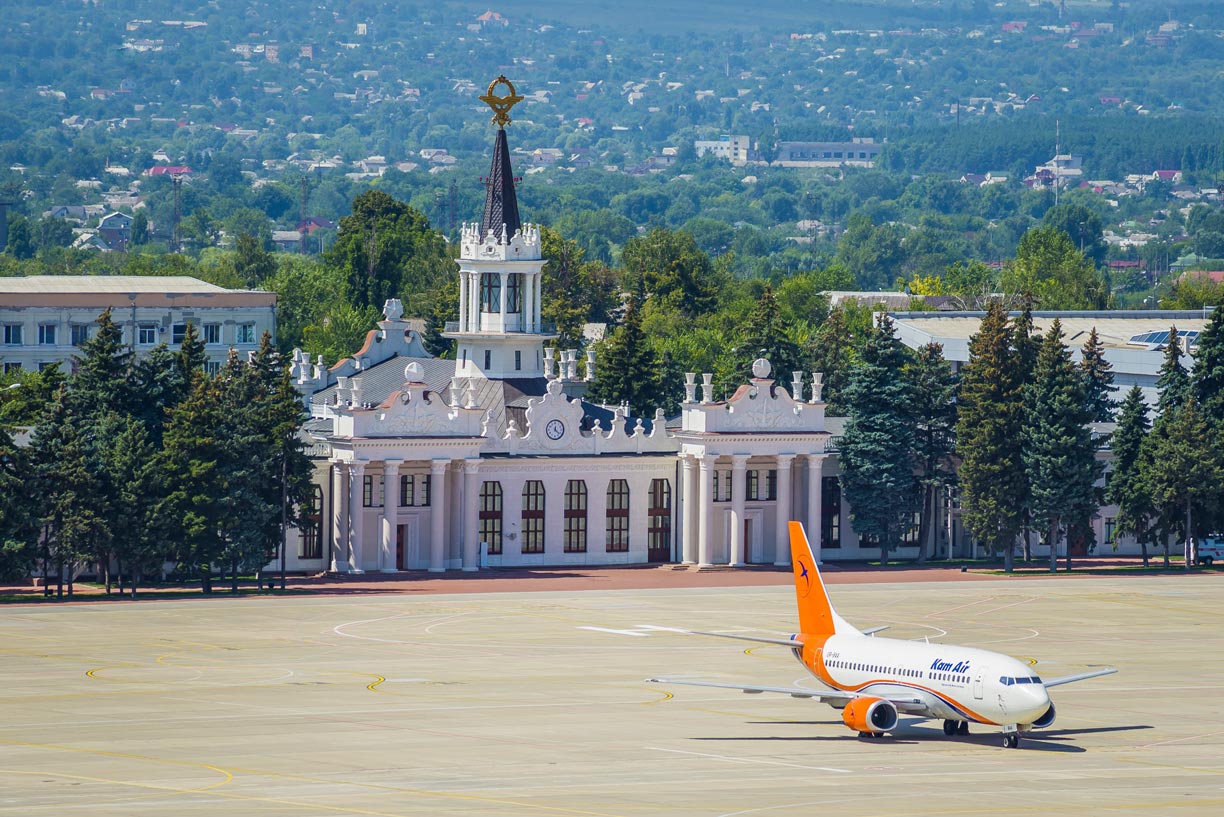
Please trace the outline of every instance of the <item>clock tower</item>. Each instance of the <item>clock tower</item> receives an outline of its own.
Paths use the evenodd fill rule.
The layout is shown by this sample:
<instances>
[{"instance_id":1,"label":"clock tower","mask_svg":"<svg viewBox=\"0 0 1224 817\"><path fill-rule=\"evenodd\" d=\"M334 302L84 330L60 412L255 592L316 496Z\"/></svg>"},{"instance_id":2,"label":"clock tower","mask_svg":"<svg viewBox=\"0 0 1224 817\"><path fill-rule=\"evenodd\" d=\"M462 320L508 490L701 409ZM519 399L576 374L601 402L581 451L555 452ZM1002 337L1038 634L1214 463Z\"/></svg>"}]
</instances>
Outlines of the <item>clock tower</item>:
<instances>
[{"instance_id":1,"label":"clock tower","mask_svg":"<svg viewBox=\"0 0 1224 817\"><path fill-rule=\"evenodd\" d=\"M510 121L509 111L521 98L505 76L498 76L481 99L495 111L493 122L498 125L490 172L485 181L487 192L481 223L463 225L460 256L460 320L448 323L442 337L457 340L455 377L485 379L542 378L545 373L542 351L544 342L558 336L541 322L541 289L543 261L538 227L520 220L505 128ZM506 88L505 96L493 95L500 85Z\"/></svg>"}]
</instances>

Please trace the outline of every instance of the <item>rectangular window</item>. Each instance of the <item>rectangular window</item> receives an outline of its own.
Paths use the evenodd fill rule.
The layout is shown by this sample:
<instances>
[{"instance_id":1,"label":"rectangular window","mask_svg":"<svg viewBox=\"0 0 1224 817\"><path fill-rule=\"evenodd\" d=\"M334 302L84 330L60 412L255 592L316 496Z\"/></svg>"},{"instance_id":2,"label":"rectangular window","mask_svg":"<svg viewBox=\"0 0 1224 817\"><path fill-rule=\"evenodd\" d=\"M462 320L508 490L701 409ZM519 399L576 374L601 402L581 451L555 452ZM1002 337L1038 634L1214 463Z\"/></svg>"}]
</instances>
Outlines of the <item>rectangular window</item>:
<instances>
[{"instance_id":1,"label":"rectangular window","mask_svg":"<svg viewBox=\"0 0 1224 817\"><path fill-rule=\"evenodd\" d=\"M515 350L514 355L514 367L516 371L521 371L522 365L522 354L521 350Z\"/></svg>"},{"instance_id":2,"label":"rectangular window","mask_svg":"<svg viewBox=\"0 0 1224 817\"><path fill-rule=\"evenodd\" d=\"M214 361L210 360L204 362L204 370L207 375L214 377L219 373L222 365L220 361Z\"/></svg>"},{"instance_id":3,"label":"rectangular window","mask_svg":"<svg viewBox=\"0 0 1224 817\"><path fill-rule=\"evenodd\" d=\"M765 473L765 496L761 498L768 501L777 501L777 470L767 470Z\"/></svg>"},{"instance_id":4,"label":"rectangular window","mask_svg":"<svg viewBox=\"0 0 1224 817\"><path fill-rule=\"evenodd\" d=\"M521 276L516 274L509 274L507 281L507 314L514 314L520 312L520 286Z\"/></svg>"},{"instance_id":5,"label":"rectangular window","mask_svg":"<svg viewBox=\"0 0 1224 817\"><path fill-rule=\"evenodd\" d=\"M172 332L171 343L174 345L181 345L186 337L188 323L176 323L172 325Z\"/></svg>"},{"instance_id":6,"label":"rectangular window","mask_svg":"<svg viewBox=\"0 0 1224 817\"><path fill-rule=\"evenodd\" d=\"M746 475L747 479L746 496L748 500L757 500L759 491L759 471L755 470L747 470Z\"/></svg>"},{"instance_id":7,"label":"rectangular window","mask_svg":"<svg viewBox=\"0 0 1224 817\"><path fill-rule=\"evenodd\" d=\"M383 477L380 475L372 475L368 474L363 476L363 507L383 507Z\"/></svg>"},{"instance_id":8,"label":"rectangular window","mask_svg":"<svg viewBox=\"0 0 1224 817\"><path fill-rule=\"evenodd\" d=\"M569 480L566 484L564 517L565 521L564 534L564 551L580 553L587 551L587 490L584 480Z\"/></svg>"},{"instance_id":9,"label":"rectangular window","mask_svg":"<svg viewBox=\"0 0 1224 817\"><path fill-rule=\"evenodd\" d=\"M545 490L542 481L531 480L525 483L522 494L522 513L521 517L522 541L522 553L543 553L545 549L544 534L545 512Z\"/></svg>"},{"instance_id":10,"label":"rectangular window","mask_svg":"<svg viewBox=\"0 0 1224 817\"><path fill-rule=\"evenodd\" d=\"M839 479L835 477L824 477L822 481L822 547L829 548L840 548L841 490Z\"/></svg>"},{"instance_id":11,"label":"rectangular window","mask_svg":"<svg viewBox=\"0 0 1224 817\"><path fill-rule=\"evenodd\" d=\"M238 344L253 344L256 342L255 335L255 323L243 323L236 326L236 338L235 342Z\"/></svg>"},{"instance_id":12,"label":"rectangular window","mask_svg":"<svg viewBox=\"0 0 1224 817\"><path fill-rule=\"evenodd\" d=\"M72 346L81 346L90 338L90 325L86 324L74 324L70 328Z\"/></svg>"},{"instance_id":13,"label":"rectangular window","mask_svg":"<svg viewBox=\"0 0 1224 817\"><path fill-rule=\"evenodd\" d=\"M138 345L154 345L157 341L158 327L153 324L139 324L137 331L137 341Z\"/></svg>"},{"instance_id":14,"label":"rectangular window","mask_svg":"<svg viewBox=\"0 0 1224 817\"><path fill-rule=\"evenodd\" d=\"M400 507L426 507L430 506L431 475L409 474L400 474Z\"/></svg>"},{"instance_id":15,"label":"rectangular window","mask_svg":"<svg viewBox=\"0 0 1224 817\"><path fill-rule=\"evenodd\" d=\"M481 273L481 311L485 313L500 313L500 273Z\"/></svg>"},{"instance_id":16,"label":"rectangular window","mask_svg":"<svg viewBox=\"0 0 1224 817\"><path fill-rule=\"evenodd\" d=\"M23 325L19 324L5 324L4 327L3 341L5 345L23 345Z\"/></svg>"},{"instance_id":17,"label":"rectangular window","mask_svg":"<svg viewBox=\"0 0 1224 817\"><path fill-rule=\"evenodd\" d=\"M321 486L314 485L310 496L304 509L304 518L298 556L303 559L319 559L322 555L322 518L323 494Z\"/></svg>"},{"instance_id":18,"label":"rectangular window","mask_svg":"<svg viewBox=\"0 0 1224 817\"><path fill-rule=\"evenodd\" d=\"M1115 517L1107 517L1104 521L1104 543L1112 545L1117 543L1117 521Z\"/></svg>"},{"instance_id":19,"label":"rectangular window","mask_svg":"<svg viewBox=\"0 0 1224 817\"><path fill-rule=\"evenodd\" d=\"M19 372L22 370L22 363L18 362L4 362L4 374Z\"/></svg>"},{"instance_id":20,"label":"rectangular window","mask_svg":"<svg viewBox=\"0 0 1224 817\"><path fill-rule=\"evenodd\" d=\"M607 552L627 552L629 548L629 528L630 494L628 483L623 478L609 481L606 497L606 510L605 539Z\"/></svg>"},{"instance_id":21,"label":"rectangular window","mask_svg":"<svg viewBox=\"0 0 1224 817\"><path fill-rule=\"evenodd\" d=\"M56 345L57 327L55 324L40 324L38 327L38 343L41 345Z\"/></svg>"},{"instance_id":22,"label":"rectangular window","mask_svg":"<svg viewBox=\"0 0 1224 817\"><path fill-rule=\"evenodd\" d=\"M479 524L480 540L485 543L489 555L502 555L503 505L503 496L501 487L499 482L486 481L482 483L480 494Z\"/></svg>"},{"instance_id":23,"label":"rectangular window","mask_svg":"<svg viewBox=\"0 0 1224 817\"><path fill-rule=\"evenodd\" d=\"M715 470L714 475L714 502L730 502L732 499L732 471L726 470Z\"/></svg>"},{"instance_id":24,"label":"rectangular window","mask_svg":"<svg viewBox=\"0 0 1224 817\"><path fill-rule=\"evenodd\" d=\"M491 350L484 350L484 369L487 370L491 368Z\"/></svg>"},{"instance_id":25,"label":"rectangular window","mask_svg":"<svg viewBox=\"0 0 1224 817\"><path fill-rule=\"evenodd\" d=\"M651 551L670 550L671 544L671 489L669 481L665 479L655 479L651 482L648 525L648 546Z\"/></svg>"},{"instance_id":26,"label":"rectangular window","mask_svg":"<svg viewBox=\"0 0 1224 817\"><path fill-rule=\"evenodd\" d=\"M203 325L203 340L205 344L212 345L217 345L221 343L221 324L217 323L207 323Z\"/></svg>"}]
</instances>

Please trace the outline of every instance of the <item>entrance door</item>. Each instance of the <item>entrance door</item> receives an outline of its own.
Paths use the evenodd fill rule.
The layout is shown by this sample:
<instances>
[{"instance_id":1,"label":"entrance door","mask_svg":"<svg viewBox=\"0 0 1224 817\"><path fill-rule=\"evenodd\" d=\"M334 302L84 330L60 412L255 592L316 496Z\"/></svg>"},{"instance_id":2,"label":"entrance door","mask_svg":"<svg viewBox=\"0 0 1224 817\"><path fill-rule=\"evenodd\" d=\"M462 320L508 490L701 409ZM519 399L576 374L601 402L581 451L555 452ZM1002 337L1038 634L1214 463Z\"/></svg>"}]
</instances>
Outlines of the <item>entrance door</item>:
<instances>
[{"instance_id":1,"label":"entrance door","mask_svg":"<svg viewBox=\"0 0 1224 817\"><path fill-rule=\"evenodd\" d=\"M419 534L419 518L415 515L407 518L404 523L397 526L397 568L401 570L422 570L428 568L428 555L422 552L422 544Z\"/></svg>"},{"instance_id":2,"label":"entrance door","mask_svg":"<svg viewBox=\"0 0 1224 817\"><path fill-rule=\"evenodd\" d=\"M405 525L396 525L396 558L395 565L398 570L405 570L405 565L404 547L405 543Z\"/></svg>"},{"instance_id":3,"label":"entrance door","mask_svg":"<svg viewBox=\"0 0 1224 817\"><path fill-rule=\"evenodd\" d=\"M763 564L769 561L765 553L763 532L764 528L761 509L745 510L743 535L748 557L747 562L755 564Z\"/></svg>"},{"instance_id":4,"label":"entrance door","mask_svg":"<svg viewBox=\"0 0 1224 817\"><path fill-rule=\"evenodd\" d=\"M974 698L982 701L984 692L983 676L984 672L982 667L978 667L974 681L973 688Z\"/></svg>"}]
</instances>

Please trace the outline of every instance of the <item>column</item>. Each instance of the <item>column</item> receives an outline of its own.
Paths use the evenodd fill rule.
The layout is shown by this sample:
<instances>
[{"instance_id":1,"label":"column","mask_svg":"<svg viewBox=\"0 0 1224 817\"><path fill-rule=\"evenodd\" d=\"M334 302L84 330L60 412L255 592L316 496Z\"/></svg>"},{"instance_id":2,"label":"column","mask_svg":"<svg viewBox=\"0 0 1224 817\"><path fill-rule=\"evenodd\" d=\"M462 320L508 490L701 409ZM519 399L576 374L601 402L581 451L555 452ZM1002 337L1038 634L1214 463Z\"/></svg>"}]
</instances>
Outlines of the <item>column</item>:
<instances>
[{"instance_id":1,"label":"column","mask_svg":"<svg viewBox=\"0 0 1224 817\"><path fill-rule=\"evenodd\" d=\"M464 459L464 523L462 563L462 570L466 572L479 570L479 538L480 534L478 517L480 488L479 459Z\"/></svg>"},{"instance_id":2,"label":"column","mask_svg":"<svg viewBox=\"0 0 1224 817\"><path fill-rule=\"evenodd\" d=\"M349 496L348 535L350 546L349 573L363 573L362 565L363 513L363 490L365 463L354 462L349 464Z\"/></svg>"},{"instance_id":3,"label":"column","mask_svg":"<svg viewBox=\"0 0 1224 817\"><path fill-rule=\"evenodd\" d=\"M713 504L713 484L715 455L708 451L700 458L699 465L700 482L698 506L698 567L712 566L711 529L711 511Z\"/></svg>"},{"instance_id":4,"label":"column","mask_svg":"<svg viewBox=\"0 0 1224 817\"><path fill-rule=\"evenodd\" d=\"M681 454L682 468L682 481L680 503L681 516L682 560L683 564L694 564L697 559L697 519L696 510L698 505L696 461L691 455Z\"/></svg>"},{"instance_id":5,"label":"column","mask_svg":"<svg viewBox=\"0 0 1224 817\"><path fill-rule=\"evenodd\" d=\"M383 511L381 545L379 553L379 571L388 573L397 572L398 568L396 552L399 499L399 472L400 460L385 460L383 482Z\"/></svg>"},{"instance_id":6,"label":"column","mask_svg":"<svg viewBox=\"0 0 1224 817\"><path fill-rule=\"evenodd\" d=\"M822 554L823 514L822 506L823 496L823 468L826 457L824 454L808 454L807 458L808 466L808 520L806 528L807 537L817 564L821 564Z\"/></svg>"},{"instance_id":7,"label":"column","mask_svg":"<svg viewBox=\"0 0 1224 817\"><path fill-rule=\"evenodd\" d=\"M731 478L732 504L730 540L730 567L740 567L746 564L745 551L748 544L744 541L746 484L746 467L749 455L733 455Z\"/></svg>"},{"instance_id":8,"label":"column","mask_svg":"<svg viewBox=\"0 0 1224 817\"><path fill-rule=\"evenodd\" d=\"M457 465L448 469L448 492L450 501L446 516L448 532L444 539L444 567L453 564L461 555L464 538L464 477L462 465Z\"/></svg>"},{"instance_id":9,"label":"column","mask_svg":"<svg viewBox=\"0 0 1224 817\"><path fill-rule=\"evenodd\" d=\"M474 271L471 275L471 288L472 296L469 303L470 327L471 331L480 331L481 327L480 319L481 303L481 273Z\"/></svg>"},{"instance_id":10,"label":"column","mask_svg":"<svg viewBox=\"0 0 1224 817\"><path fill-rule=\"evenodd\" d=\"M468 331L468 306L470 302L469 298L470 274L466 271L460 271L460 298L459 321L459 328L460 332L464 332Z\"/></svg>"},{"instance_id":11,"label":"column","mask_svg":"<svg viewBox=\"0 0 1224 817\"><path fill-rule=\"evenodd\" d=\"M791 564L790 555L788 524L792 517L791 467L795 456L791 454L777 455L777 501L776 505L777 517L777 529L775 549L775 566L787 566Z\"/></svg>"},{"instance_id":12,"label":"column","mask_svg":"<svg viewBox=\"0 0 1224 817\"><path fill-rule=\"evenodd\" d=\"M429 572L445 572L445 541L444 524L447 511L447 497L446 484L448 461L444 459L436 459L431 462L430 552Z\"/></svg>"},{"instance_id":13,"label":"column","mask_svg":"<svg viewBox=\"0 0 1224 817\"><path fill-rule=\"evenodd\" d=\"M499 312L501 321L500 326L500 331L505 332L507 325L507 295L508 273L500 272L499 305Z\"/></svg>"},{"instance_id":14,"label":"column","mask_svg":"<svg viewBox=\"0 0 1224 817\"><path fill-rule=\"evenodd\" d=\"M347 570L349 540L348 535L349 487L349 477L347 464L339 460L332 460L333 470L333 540L330 569L334 572L343 572Z\"/></svg>"}]
</instances>

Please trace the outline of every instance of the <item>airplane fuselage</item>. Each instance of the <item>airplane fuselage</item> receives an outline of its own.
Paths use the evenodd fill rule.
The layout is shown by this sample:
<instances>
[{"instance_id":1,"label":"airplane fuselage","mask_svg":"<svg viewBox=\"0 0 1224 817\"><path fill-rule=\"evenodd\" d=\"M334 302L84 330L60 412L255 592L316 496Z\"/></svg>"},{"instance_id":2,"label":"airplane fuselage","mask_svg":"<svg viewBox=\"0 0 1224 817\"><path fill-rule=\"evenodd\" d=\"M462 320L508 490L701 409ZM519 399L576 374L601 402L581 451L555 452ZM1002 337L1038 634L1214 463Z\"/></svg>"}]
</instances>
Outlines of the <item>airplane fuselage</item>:
<instances>
[{"instance_id":1,"label":"airplane fuselage","mask_svg":"<svg viewBox=\"0 0 1224 817\"><path fill-rule=\"evenodd\" d=\"M796 650L795 655L817 679L833 689L889 699L909 696L923 701L932 715L946 720L969 721L994 725L1017 724L1022 731L1038 720L1050 709L1050 700L1043 684L1028 665L1007 655L980 649L851 634L832 634L816 649Z\"/></svg>"}]
</instances>

